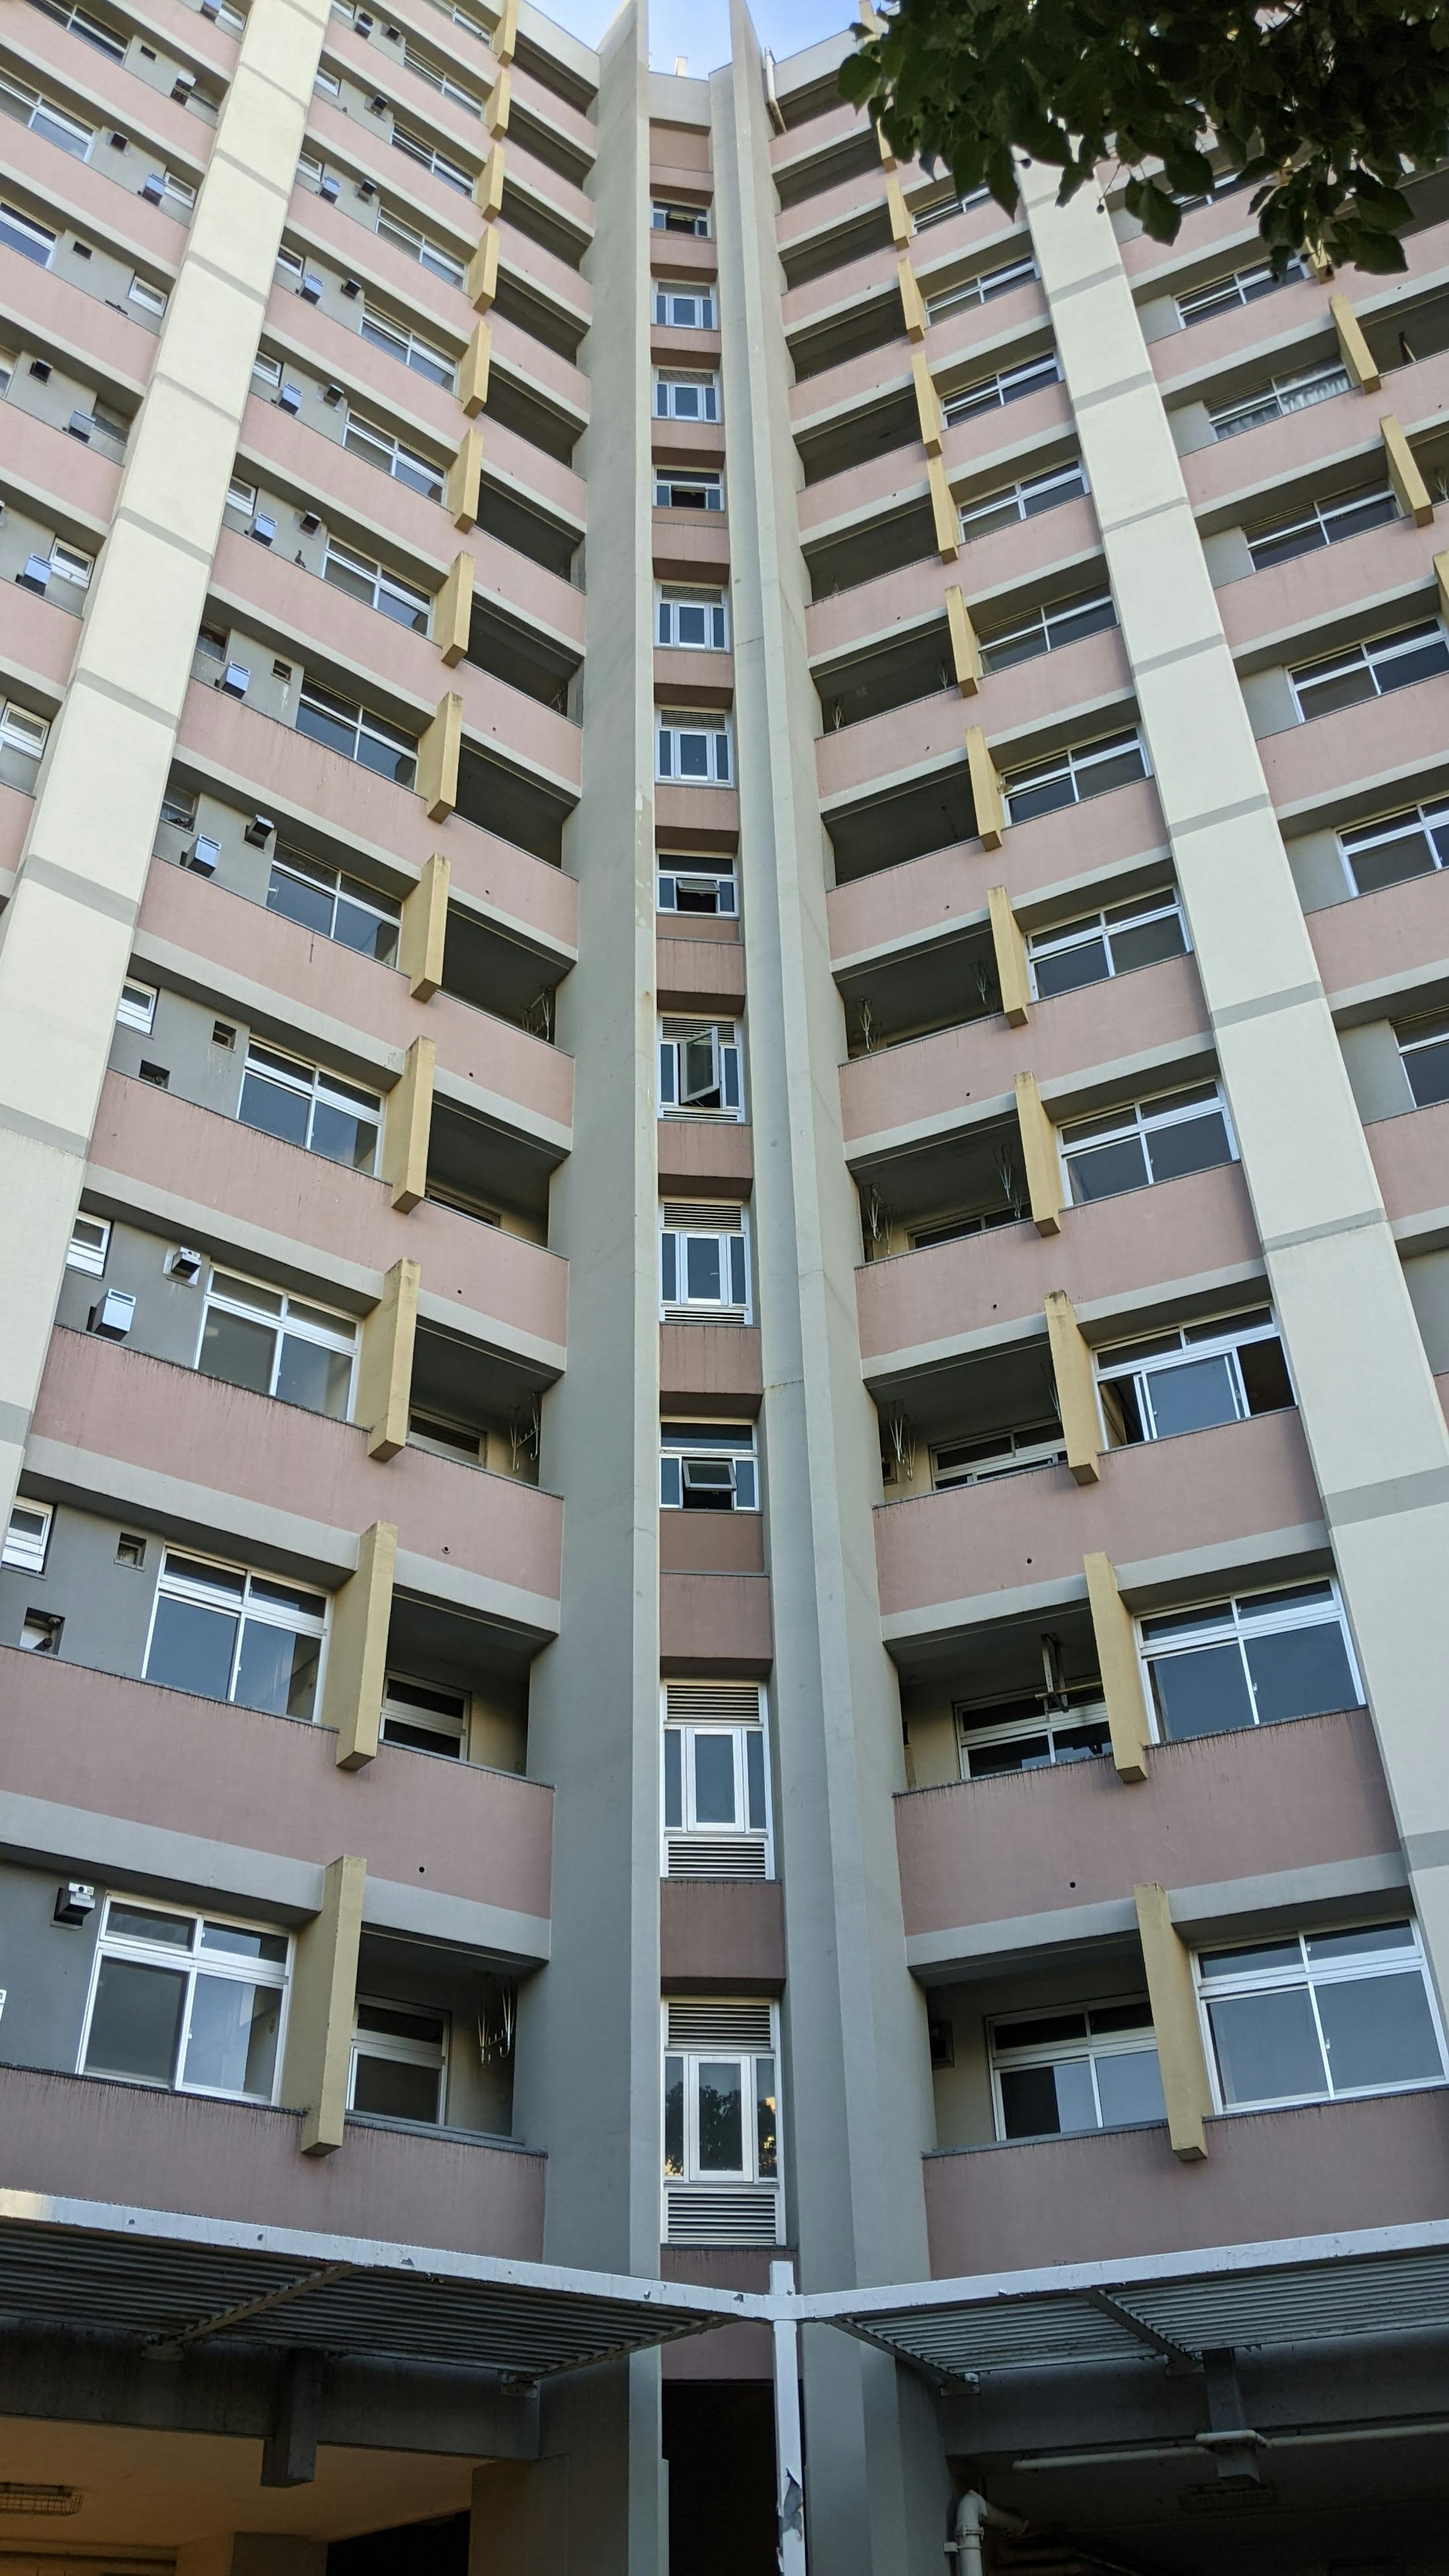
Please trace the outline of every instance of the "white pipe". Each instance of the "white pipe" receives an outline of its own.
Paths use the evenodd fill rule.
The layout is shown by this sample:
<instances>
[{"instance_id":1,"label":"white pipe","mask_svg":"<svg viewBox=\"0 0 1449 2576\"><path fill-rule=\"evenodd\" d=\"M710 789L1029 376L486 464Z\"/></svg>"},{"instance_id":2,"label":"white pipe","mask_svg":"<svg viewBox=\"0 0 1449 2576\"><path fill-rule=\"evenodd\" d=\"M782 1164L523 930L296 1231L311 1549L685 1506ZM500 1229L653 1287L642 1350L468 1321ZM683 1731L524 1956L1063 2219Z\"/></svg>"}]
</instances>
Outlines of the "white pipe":
<instances>
[{"instance_id":1,"label":"white pipe","mask_svg":"<svg viewBox=\"0 0 1449 2576\"><path fill-rule=\"evenodd\" d=\"M773 2326L775 2422L777 2467L778 2564L783 2576L808 2576L804 2523L803 2457L799 2391L798 2333L793 2317L776 2317ZM785 2260L770 2264L770 2293L782 2301L795 2293L794 2263Z\"/></svg>"},{"instance_id":2,"label":"white pipe","mask_svg":"<svg viewBox=\"0 0 1449 2576\"><path fill-rule=\"evenodd\" d=\"M982 2529L988 2525L1002 2530L1013 2536L1021 2536L1028 2527L1025 2518L993 2505L977 2491L971 2489L958 2499L955 2510L954 2539L946 2544L946 2554L956 2557L957 2576L983 2576Z\"/></svg>"}]
</instances>

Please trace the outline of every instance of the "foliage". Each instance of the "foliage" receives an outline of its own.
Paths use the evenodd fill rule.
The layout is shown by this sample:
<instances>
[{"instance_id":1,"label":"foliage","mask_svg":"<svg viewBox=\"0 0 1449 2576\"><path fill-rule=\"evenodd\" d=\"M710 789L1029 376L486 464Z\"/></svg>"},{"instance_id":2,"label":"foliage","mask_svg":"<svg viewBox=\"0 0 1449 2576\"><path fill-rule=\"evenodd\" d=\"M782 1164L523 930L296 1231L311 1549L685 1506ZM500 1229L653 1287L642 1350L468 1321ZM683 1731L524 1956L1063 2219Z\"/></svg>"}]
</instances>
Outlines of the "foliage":
<instances>
[{"instance_id":1,"label":"foliage","mask_svg":"<svg viewBox=\"0 0 1449 2576\"><path fill-rule=\"evenodd\" d=\"M1288 0L1258 10L1250 0L1165 0L1150 12L1123 0L900 0L841 67L840 88L847 100L868 106L897 155L944 161L963 195L984 184L1008 211L1016 200L1013 153L1061 168L1060 203L1113 162L1129 172L1124 202L1154 240L1171 242L1182 220L1182 200L1210 189L1214 143L1258 190L1251 202L1278 269L1300 248L1317 245L1332 264L1390 273L1406 265L1398 236L1411 217L1402 179L1442 158L1449 121L1449 0Z\"/></svg>"}]
</instances>

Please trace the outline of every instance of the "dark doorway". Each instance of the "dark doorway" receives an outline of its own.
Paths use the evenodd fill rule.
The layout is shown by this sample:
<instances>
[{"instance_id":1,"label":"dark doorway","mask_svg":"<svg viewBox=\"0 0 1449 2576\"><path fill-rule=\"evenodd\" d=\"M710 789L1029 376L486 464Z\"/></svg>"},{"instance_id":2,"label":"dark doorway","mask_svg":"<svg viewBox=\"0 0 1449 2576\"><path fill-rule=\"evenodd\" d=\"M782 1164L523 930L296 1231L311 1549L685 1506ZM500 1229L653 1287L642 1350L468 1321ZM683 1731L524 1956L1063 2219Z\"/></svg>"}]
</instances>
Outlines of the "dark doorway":
<instances>
[{"instance_id":1,"label":"dark doorway","mask_svg":"<svg viewBox=\"0 0 1449 2576\"><path fill-rule=\"evenodd\" d=\"M663 2391L663 2447L669 2466L670 2576L774 2576L777 2568L773 2399L769 2382L666 2382Z\"/></svg>"}]
</instances>

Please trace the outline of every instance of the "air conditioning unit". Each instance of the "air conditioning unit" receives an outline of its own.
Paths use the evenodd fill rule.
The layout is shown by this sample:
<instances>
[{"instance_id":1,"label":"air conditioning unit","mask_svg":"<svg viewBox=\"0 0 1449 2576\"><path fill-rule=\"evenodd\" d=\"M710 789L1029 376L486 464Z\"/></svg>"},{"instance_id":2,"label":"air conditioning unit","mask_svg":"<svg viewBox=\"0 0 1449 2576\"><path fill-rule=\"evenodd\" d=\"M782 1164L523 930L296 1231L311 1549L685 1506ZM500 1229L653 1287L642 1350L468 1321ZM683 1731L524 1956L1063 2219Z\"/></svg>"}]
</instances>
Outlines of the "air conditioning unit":
<instances>
[{"instance_id":1,"label":"air conditioning unit","mask_svg":"<svg viewBox=\"0 0 1449 2576\"><path fill-rule=\"evenodd\" d=\"M314 306L320 302L323 290L323 281L313 273L307 272L303 277L299 291L302 298Z\"/></svg>"},{"instance_id":2,"label":"air conditioning unit","mask_svg":"<svg viewBox=\"0 0 1449 2576\"><path fill-rule=\"evenodd\" d=\"M280 388L277 400L277 405L291 416L296 417L300 412L302 400L301 389L293 384L284 382Z\"/></svg>"},{"instance_id":3,"label":"air conditioning unit","mask_svg":"<svg viewBox=\"0 0 1449 2576\"><path fill-rule=\"evenodd\" d=\"M111 1288L91 1311L88 1328L100 1337L120 1342L126 1338L132 1326L137 1301L133 1293Z\"/></svg>"},{"instance_id":4,"label":"air conditioning unit","mask_svg":"<svg viewBox=\"0 0 1449 2576\"><path fill-rule=\"evenodd\" d=\"M319 182L318 193L323 199L332 204L337 203L340 193L340 182L330 174L325 174Z\"/></svg>"},{"instance_id":5,"label":"air conditioning unit","mask_svg":"<svg viewBox=\"0 0 1449 2576\"><path fill-rule=\"evenodd\" d=\"M276 534L276 521L270 514L259 512L254 515L250 533L253 540L268 548L274 541Z\"/></svg>"},{"instance_id":6,"label":"air conditioning unit","mask_svg":"<svg viewBox=\"0 0 1449 2576\"><path fill-rule=\"evenodd\" d=\"M49 570L48 559L32 553L27 559L23 569L15 575L16 583L43 596L47 590Z\"/></svg>"},{"instance_id":7,"label":"air conditioning unit","mask_svg":"<svg viewBox=\"0 0 1449 2576\"><path fill-rule=\"evenodd\" d=\"M205 835L196 837L187 855L187 863L192 870L208 878L214 875L220 857L220 843L215 839Z\"/></svg>"},{"instance_id":8,"label":"air conditioning unit","mask_svg":"<svg viewBox=\"0 0 1449 2576\"><path fill-rule=\"evenodd\" d=\"M250 671L248 665L227 661L219 686L224 692L240 699L244 699L249 685Z\"/></svg>"},{"instance_id":9,"label":"air conditioning unit","mask_svg":"<svg viewBox=\"0 0 1449 2576\"><path fill-rule=\"evenodd\" d=\"M53 1919L58 1924L77 1925L83 1923L95 1909L96 1899L94 1885L82 1882L64 1882L57 1890Z\"/></svg>"},{"instance_id":10,"label":"air conditioning unit","mask_svg":"<svg viewBox=\"0 0 1449 2576\"><path fill-rule=\"evenodd\" d=\"M163 202L165 191L165 181L161 173L149 172L143 183L140 192L147 201L158 206Z\"/></svg>"},{"instance_id":11,"label":"air conditioning unit","mask_svg":"<svg viewBox=\"0 0 1449 2576\"><path fill-rule=\"evenodd\" d=\"M260 813L255 813L245 830L244 838L247 843L256 847L264 847L276 828L272 818Z\"/></svg>"},{"instance_id":12,"label":"air conditioning unit","mask_svg":"<svg viewBox=\"0 0 1449 2576\"><path fill-rule=\"evenodd\" d=\"M165 1275L188 1287L197 1284L205 1265L205 1255L201 1252L191 1248L177 1246L168 1253L163 1266Z\"/></svg>"}]
</instances>

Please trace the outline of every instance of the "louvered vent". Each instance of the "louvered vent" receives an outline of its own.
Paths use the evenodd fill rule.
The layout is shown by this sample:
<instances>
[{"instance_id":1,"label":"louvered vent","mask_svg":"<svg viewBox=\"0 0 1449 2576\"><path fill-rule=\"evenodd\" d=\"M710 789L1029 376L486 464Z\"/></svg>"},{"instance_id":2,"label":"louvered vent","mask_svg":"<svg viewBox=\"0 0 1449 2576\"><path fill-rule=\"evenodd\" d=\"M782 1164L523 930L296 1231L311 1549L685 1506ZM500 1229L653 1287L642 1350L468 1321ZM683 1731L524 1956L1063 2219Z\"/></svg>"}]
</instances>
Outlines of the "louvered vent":
<instances>
[{"instance_id":1,"label":"louvered vent","mask_svg":"<svg viewBox=\"0 0 1449 2576\"><path fill-rule=\"evenodd\" d=\"M670 1879L690 1878L763 1880L767 1876L765 1836L708 1837L697 1834L672 1834L666 1837L666 1874Z\"/></svg>"},{"instance_id":2,"label":"louvered vent","mask_svg":"<svg viewBox=\"0 0 1449 2576\"><path fill-rule=\"evenodd\" d=\"M666 2241L673 2244L723 2245L775 2245L779 2240L777 2192L770 2186L707 2189L680 2184L666 2189Z\"/></svg>"},{"instance_id":3,"label":"louvered vent","mask_svg":"<svg viewBox=\"0 0 1449 2576\"><path fill-rule=\"evenodd\" d=\"M686 1229L699 1232L737 1232L742 1230L742 1212L740 1203L685 1203L665 1203L664 1222L667 1229Z\"/></svg>"},{"instance_id":4,"label":"louvered vent","mask_svg":"<svg viewBox=\"0 0 1449 2576\"><path fill-rule=\"evenodd\" d=\"M761 1715L761 1695L757 1685L718 1681L714 1682L671 1682L666 1685L666 1713L669 1720L676 1722L713 1723L757 1723Z\"/></svg>"},{"instance_id":5,"label":"louvered vent","mask_svg":"<svg viewBox=\"0 0 1449 2576\"><path fill-rule=\"evenodd\" d=\"M751 2050L768 2052L774 2047L771 2008L767 2001L692 1999L670 1999L668 2006L668 2044L671 2048Z\"/></svg>"}]
</instances>

